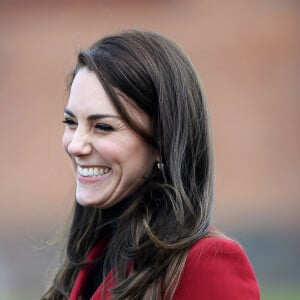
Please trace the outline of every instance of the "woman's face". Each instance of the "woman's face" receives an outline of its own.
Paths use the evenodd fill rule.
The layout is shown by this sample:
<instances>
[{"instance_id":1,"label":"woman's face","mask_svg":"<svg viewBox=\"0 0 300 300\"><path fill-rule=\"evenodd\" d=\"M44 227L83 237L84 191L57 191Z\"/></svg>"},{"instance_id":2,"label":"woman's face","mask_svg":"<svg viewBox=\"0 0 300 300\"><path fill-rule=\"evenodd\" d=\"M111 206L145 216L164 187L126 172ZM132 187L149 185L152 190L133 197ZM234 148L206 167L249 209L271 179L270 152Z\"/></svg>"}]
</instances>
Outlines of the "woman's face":
<instances>
[{"instance_id":1,"label":"woman's face","mask_svg":"<svg viewBox=\"0 0 300 300\"><path fill-rule=\"evenodd\" d=\"M81 68L76 75L72 84L68 103L65 112L65 120L66 126L62 141L65 150L69 156L76 178L76 199L80 205L102 208L111 207L133 191L151 171L154 164L158 157L157 152L130 128L120 117L95 74L86 68ZM138 124L146 131L150 132L150 120L146 114L128 104L128 108Z\"/></svg>"}]
</instances>

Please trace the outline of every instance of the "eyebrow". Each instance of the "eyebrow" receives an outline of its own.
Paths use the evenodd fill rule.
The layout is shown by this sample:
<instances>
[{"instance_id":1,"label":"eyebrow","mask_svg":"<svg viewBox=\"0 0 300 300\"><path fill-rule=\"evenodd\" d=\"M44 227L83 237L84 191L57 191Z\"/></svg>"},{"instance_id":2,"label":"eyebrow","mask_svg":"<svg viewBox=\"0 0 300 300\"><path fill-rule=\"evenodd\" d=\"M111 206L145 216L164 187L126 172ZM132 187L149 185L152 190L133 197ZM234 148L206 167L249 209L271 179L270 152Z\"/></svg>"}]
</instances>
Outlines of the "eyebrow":
<instances>
[{"instance_id":1,"label":"eyebrow","mask_svg":"<svg viewBox=\"0 0 300 300\"><path fill-rule=\"evenodd\" d=\"M115 118L120 119L120 117L116 115L106 114L92 114L87 117L87 120L91 121L99 119L108 118ZM64 113L65 113L75 118L76 118L76 117L73 112L66 108L65 110L64 108Z\"/></svg>"}]
</instances>

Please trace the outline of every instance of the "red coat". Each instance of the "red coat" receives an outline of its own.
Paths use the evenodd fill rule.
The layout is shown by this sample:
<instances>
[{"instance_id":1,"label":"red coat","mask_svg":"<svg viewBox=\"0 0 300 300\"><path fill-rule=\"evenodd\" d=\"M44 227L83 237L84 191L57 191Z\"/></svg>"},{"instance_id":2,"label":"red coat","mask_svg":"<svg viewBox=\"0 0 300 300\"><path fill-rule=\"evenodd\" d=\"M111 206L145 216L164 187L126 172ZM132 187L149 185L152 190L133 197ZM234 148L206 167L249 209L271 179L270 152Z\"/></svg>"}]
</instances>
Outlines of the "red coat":
<instances>
[{"instance_id":1,"label":"red coat","mask_svg":"<svg viewBox=\"0 0 300 300\"><path fill-rule=\"evenodd\" d=\"M193 245L189 251L185 267L175 294L172 300L260 300L258 284L252 267L247 257L245 252L238 243L228 239L217 237L209 237L202 239ZM96 291L91 300L107 300L112 298L109 290L114 284L112 272L109 272L105 280L107 287L103 294L103 285L101 284ZM75 282L70 298L70 300L75 300L80 299L80 293L88 277L88 269L84 268L79 273ZM102 241L94 247L87 257L87 261L93 259L99 256L106 242Z\"/></svg>"}]
</instances>

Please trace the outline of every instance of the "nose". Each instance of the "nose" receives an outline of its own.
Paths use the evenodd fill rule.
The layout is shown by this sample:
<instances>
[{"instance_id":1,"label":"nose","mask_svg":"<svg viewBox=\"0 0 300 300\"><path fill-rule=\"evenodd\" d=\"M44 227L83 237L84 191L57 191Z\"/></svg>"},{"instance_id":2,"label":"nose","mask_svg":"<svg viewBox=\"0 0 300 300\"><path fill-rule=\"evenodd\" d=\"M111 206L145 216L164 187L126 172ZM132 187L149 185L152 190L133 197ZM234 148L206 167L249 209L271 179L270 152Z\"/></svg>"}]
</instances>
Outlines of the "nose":
<instances>
[{"instance_id":1,"label":"nose","mask_svg":"<svg viewBox=\"0 0 300 300\"><path fill-rule=\"evenodd\" d=\"M88 134L83 132L78 129L77 129L72 136L69 144L67 147L67 152L73 156L82 156L91 154L92 150L92 145L90 141L89 142Z\"/></svg>"}]
</instances>

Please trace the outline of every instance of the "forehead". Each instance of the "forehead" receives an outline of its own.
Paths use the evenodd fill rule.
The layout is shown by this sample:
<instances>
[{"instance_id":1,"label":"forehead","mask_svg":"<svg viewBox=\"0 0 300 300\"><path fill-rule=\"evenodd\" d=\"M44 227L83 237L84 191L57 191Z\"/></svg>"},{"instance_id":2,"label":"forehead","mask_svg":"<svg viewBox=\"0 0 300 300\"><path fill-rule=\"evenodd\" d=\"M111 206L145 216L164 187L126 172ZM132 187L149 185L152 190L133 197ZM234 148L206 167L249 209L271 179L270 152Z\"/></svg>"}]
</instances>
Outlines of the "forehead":
<instances>
[{"instance_id":1,"label":"forehead","mask_svg":"<svg viewBox=\"0 0 300 300\"><path fill-rule=\"evenodd\" d=\"M112 114L119 116L117 109L114 106L110 98L104 89L98 78L94 72L89 70L87 67L80 68L75 76L71 86L69 100L67 106L75 115L81 115L84 117L90 114ZM121 92L116 89L116 93L119 99L122 103L127 113L133 121L137 123L142 128L148 132L151 127L151 121L148 115L139 108L137 106L134 102Z\"/></svg>"},{"instance_id":2,"label":"forehead","mask_svg":"<svg viewBox=\"0 0 300 300\"><path fill-rule=\"evenodd\" d=\"M97 77L95 73L89 70L85 66L79 70L75 76L71 86L69 99L67 107L72 110L84 113L97 112L95 111L118 114L109 97Z\"/></svg>"}]
</instances>

